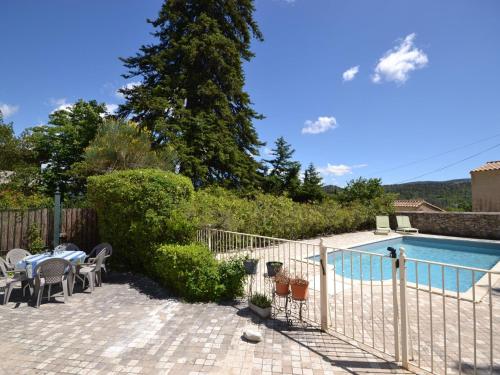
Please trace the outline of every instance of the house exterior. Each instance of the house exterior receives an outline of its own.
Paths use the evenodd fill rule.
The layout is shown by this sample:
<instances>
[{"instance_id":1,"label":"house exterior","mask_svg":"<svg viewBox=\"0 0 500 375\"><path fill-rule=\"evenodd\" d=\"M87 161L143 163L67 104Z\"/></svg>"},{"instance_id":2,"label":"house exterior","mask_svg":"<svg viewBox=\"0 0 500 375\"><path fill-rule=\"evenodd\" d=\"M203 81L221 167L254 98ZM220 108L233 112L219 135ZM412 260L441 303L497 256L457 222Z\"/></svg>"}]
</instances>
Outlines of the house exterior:
<instances>
[{"instance_id":1,"label":"house exterior","mask_svg":"<svg viewBox=\"0 0 500 375\"><path fill-rule=\"evenodd\" d=\"M471 171L472 201L472 209L476 212L500 212L500 161L491 161Z\"/></svg>"},{"instance_id":2,"label":"house exterior","mask_svg":"<svg viewBox=\"0 0 500 375\"><path fill-rule=\"evenodd\" d=\"M394 202L395 212L406 212L410 211L427 212L444 212L445 210L426 201L422 199L413 199L409 200L395 200Z\"/></svg>"}]
</instances>

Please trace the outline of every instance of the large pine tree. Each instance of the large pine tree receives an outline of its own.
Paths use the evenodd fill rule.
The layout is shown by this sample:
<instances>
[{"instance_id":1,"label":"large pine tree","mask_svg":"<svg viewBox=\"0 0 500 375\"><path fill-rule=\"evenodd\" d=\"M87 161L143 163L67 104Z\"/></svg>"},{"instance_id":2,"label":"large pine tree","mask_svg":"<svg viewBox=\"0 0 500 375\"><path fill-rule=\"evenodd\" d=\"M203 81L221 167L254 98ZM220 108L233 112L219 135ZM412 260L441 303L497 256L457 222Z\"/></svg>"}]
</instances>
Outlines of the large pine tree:
<instances>
[{"instance_id":1,"label":"large pine tree","mask_svg":"<svg viewBox=\"0 0 500 375\"><path fill-rule=\"evenodd\" d=\"M253 56L249 48L253 37L262 41L262 35L253 17L254 7L253 0L166 0L156 19L147 21L155 28L153 35L159 40L154 44L142 46L135 56L122 59L129 72L123 76L128 79L141 79L141 84L121 90L127 101L119 110L120 116L128 116L153 133L155 146L170 144L178 154L180 172L190 177L197 188L209 184L221 184L229 187L244 188L256 184L258 164L254 159L261 145L252 121L262 117L252 109L249 95L244 90L243 60L249 61Z\"/></svg>"}]
</instances>

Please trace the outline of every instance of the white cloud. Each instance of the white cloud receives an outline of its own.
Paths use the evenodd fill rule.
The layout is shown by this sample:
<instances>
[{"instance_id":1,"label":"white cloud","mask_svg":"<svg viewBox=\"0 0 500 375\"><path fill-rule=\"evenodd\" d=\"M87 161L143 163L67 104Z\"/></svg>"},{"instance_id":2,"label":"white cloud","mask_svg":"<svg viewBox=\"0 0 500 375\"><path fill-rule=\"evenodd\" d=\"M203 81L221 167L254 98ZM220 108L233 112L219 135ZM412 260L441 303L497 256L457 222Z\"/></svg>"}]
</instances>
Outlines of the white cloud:
<instances>
[{"instance_id":1,"label":"white cloud","mask_svg":"<svg viewBox=\"0 0 500 375\"><path fill-rule=\"evenodd\" d=\"M304 125L302 129L302 134L317 134L325 132L329 130L337 127L337 123L335 117L329 117L323 116L325 117L320 117L315 121L307 120Z\"/></svg>"},{"instance_id":2,"label":"white cloud","mask_svg":"<svg viewBox=\"0 0 500 375\"><path fill-rule=\"evenodd\" d=\"M386 52L383 57L379 59L373 75L372 80L375 84L384 81L393 81L401 84L405 82L409 77L410 72L423 68L428 64L428 56L422 51L414 46L414 41L416 37L415 32L405 37L399 45Z\"/></svg>"},{"instance_id":3,"label":"white cloud","mask_svg":"<svg viewBox=\"0 0 500 375\"><path fill-rule=\"evenodd\" d=\"M6 104L7 103L0 103L0 110L4 118L5 117L6 118L11 116L17 112L18 112L19 108L19 106Z\"/></svg>"},{"instance_id":4,"label":"white cloud","mask_svg":"<svg viewBox=\"0 0 500 375\"><path fill-rule=\"evenodd\" d=\"M117 111L118 107L118 105L116 104L106 104L106 110L108 113L109 114L113 114Z\"/></svg>"},{"instance_id":5,"label":"white cloud","mask_svg":"<svg viewBox=\"0 0 500 375\"><path fill-rule=\"evenodd\" d=\"M342 164L337 165L333 165L329 163L328 163L326 167L324 167L318 168L318 171L322 174L326 176L332 175L338 177L353 173L353 169L361 168L367 166L367 164L359 164L350 166Z\"/></svg>"},{"instance_id":6,"label":"white cloud","mask_svg":"<svg viewBox=\"0 0 500 375\"><path fill-rule=\"evenodd\" d=\"M123 93L120 92L120 90L125 89L131 89L140 85L141 85L141 82L137 81L133 81L135 82L130 82L123 86L115 92L116 96L123 99L124 97Z\"/></svg>"},{"instance_id":7,"label":"white cloud","mask_svg":"<svg viewBox=\"0 0 500 375\"><path fill-rule=\"evenodd\" d=\"M353 80L359 71L359 64L358 66L354 66L345 71L342 75L343 79L344 82Z\"/></svg>"},{"instance_id":8,"label":"white cloud","mask_svg":"<svg viewBox=\"0 0 500 375\"><path fill-rule=\"evenodd\" d=\"M62 110L67 110L71 108L72 107L74 103L67 103L66 98L62 98L56 99L52 98L51 100L50 98L50 103L55 107L53 111L51 113Z\"/></svg>"}]
</instances>

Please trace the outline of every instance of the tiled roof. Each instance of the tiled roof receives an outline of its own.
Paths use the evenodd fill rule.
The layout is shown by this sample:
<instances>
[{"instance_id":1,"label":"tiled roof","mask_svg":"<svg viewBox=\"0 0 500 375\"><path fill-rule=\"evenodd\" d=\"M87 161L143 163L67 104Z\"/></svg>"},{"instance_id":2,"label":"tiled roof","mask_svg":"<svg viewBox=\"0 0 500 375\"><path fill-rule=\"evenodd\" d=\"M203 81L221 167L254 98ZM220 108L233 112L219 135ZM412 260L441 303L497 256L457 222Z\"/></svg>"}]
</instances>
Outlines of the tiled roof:
<instances>
[{"instance_id":1,"label":"tiled roof","mask_svg":"<svg viewBox=\"0 0 500 375\"><path fill-rule=\"evenodd\" d=\"M405 208L409 207L416 208L420 207L422 205L426 205L440 211L446 211L441 208L430 203L422 199L413 199L409 200L395 200L394 202L394 206L397 207Z\"/></svg>"},{"instance_id":2,"label":"tiled roof","mask_svg":"<svg viewBox=\"0 0 500 375\"><path fill-rule=\"evenodd\" d=\"M479 167L472 170L471 172L489 171L496 170L500 170L500 161L490 161L485 164Z\"/></svg>"},{"instance_id":3,"label":"tiled roof","mask_svg":"<svg viewBox=\"0 0 500 375\"><path fill-rule=\"evenodd\" d=\"M414 200L395 200L394 202L394 206L397 207L418 207L425 202L424 200L420 199L416 199Z\"/></svg>"}]
</instances>

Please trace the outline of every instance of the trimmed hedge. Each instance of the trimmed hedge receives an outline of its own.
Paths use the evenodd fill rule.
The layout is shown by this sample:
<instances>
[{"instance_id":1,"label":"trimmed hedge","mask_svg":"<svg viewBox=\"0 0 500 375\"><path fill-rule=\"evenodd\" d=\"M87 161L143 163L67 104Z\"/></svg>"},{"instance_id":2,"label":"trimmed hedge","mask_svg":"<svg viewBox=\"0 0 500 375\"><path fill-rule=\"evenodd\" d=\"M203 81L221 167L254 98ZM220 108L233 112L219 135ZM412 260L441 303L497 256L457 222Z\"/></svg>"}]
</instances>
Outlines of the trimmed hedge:
<instances>
[{"instance_id":1,"label":"trimmed hedge","mask_svg":"<svg viewBox=\"0 0 500 375\"><path fill-rule=\"evenodd\" d=\"M151 169L138 169L134 170L118 171L104 175L88 177L88 200L97 211L99 230L101 240L111 243L116 252L112 258L115 265L124 266L127 270L146 272L145 266L153 248L163 243L188 243L193 240L196 228L193 223L188 220L183 213L190 202L194 192L192 184L188 178L174 173Z\"/></svg>"},{"instance_id":2,"label":"trimmed hedge","mask_svg":"<svg viewBox=\"0 0 500 375\"><path fill-rule=\"evenodd\" d=\"M243 294L243 284L245 273L242 259L233 259L229 261L218 262L208 248L199 244L189 245L163 245L155 250L151 265L152 276L161 284L176 294L191 302L200 301L214 301L222 299L232 299Z\"/></svg>"}]
</instances>

